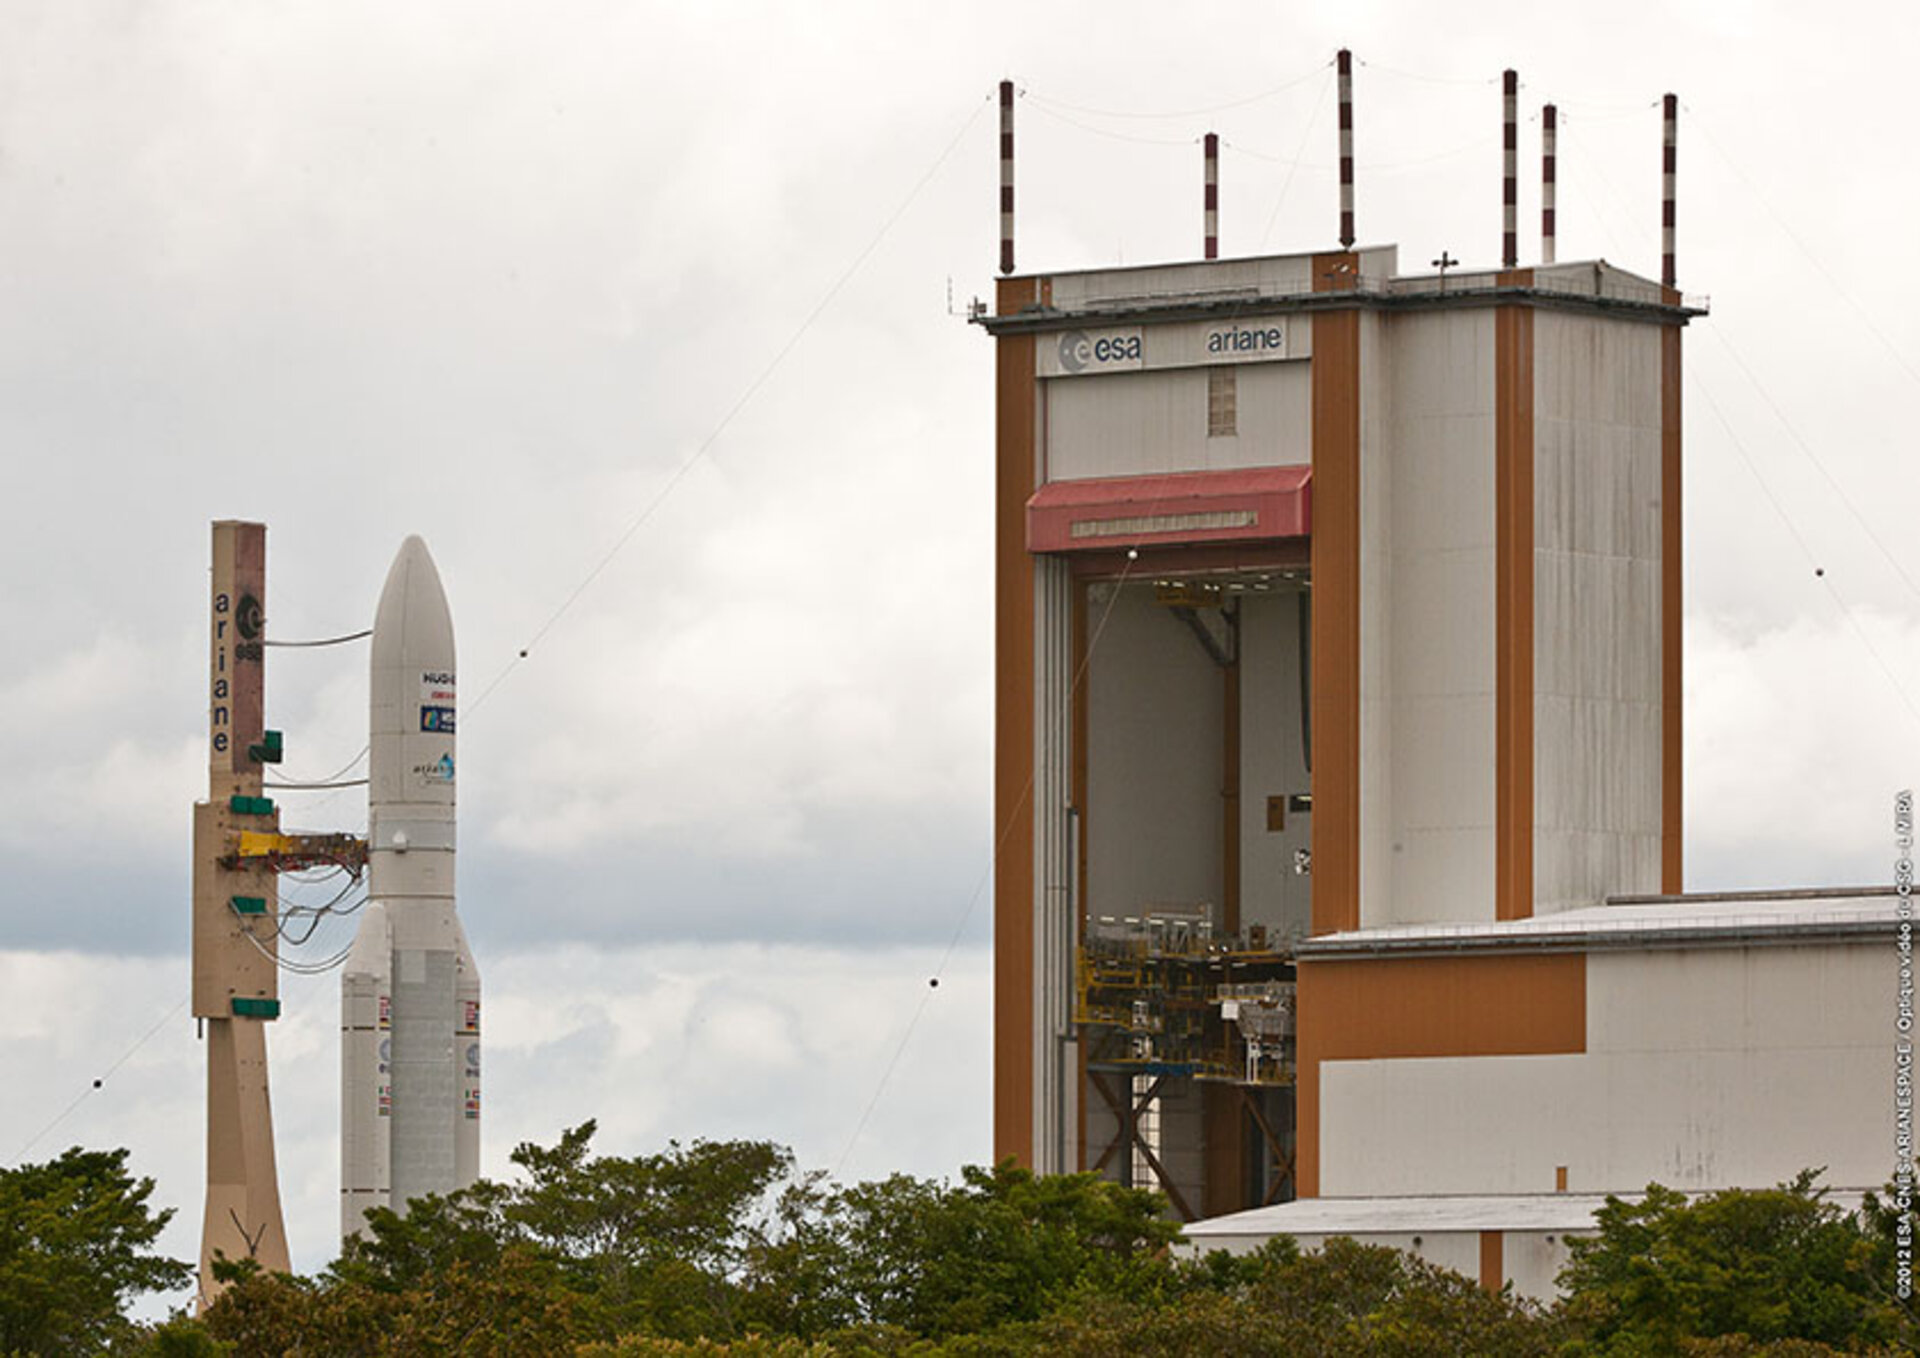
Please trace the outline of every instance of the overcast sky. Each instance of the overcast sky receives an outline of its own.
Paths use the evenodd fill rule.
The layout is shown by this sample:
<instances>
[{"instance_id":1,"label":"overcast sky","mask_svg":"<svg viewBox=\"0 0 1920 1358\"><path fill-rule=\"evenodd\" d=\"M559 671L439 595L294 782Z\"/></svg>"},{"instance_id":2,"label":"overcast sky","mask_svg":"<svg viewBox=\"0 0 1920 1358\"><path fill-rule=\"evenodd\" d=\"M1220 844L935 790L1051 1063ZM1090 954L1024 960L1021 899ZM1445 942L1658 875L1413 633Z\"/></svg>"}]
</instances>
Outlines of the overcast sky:
<instances>
[{"instance_id":1,"label":"overcast sky","mask_svg":"<svg viewBox=\"0 0 1920 1358\"><path fill-rule=\"evenodd\" d=\"M994 83L1019 82L1019 264L1058 269L1197 257L1201 134L1221 133L1223 254L1328 249L1336 233L1332 53L1355 51L1359 234L1419 270L1444 250L1471 266L1498 262L1500 69L1522 75L1523 263L1537 257L1538 106L1561 105L1559 253L1658 275L1659 95L1681 95L1680 282L1713 307L1686 335L1687 866L1692 889L1885 879L1890 795L1920 769L1920 494L1909 431L1920 378L1909 86L1920 27L1911 5L1661 4L776 4L13 3L0 10L0 753L0 1155L11 1156L78 1099L29 1154L124 1143L182 1214L168 1241L189 1256L199 1233L202 1054L184 1009L189 804L204 793L204 582L212 518L268 523L270 633L297 639L365 628L400 539L422 533L448 587L462 654L461 909L488 985L488 1170L501 1171L513 1143L598 1115L607 1151L649 1151L669 1136L767 1136L846 1174L943 1173L988 1155L991 343L956 312L990 290L996 253ZM289 979L272 1074L296 1265L329 1259L337 1211L336 979ZM295 778L333 773L366 742L363 649L273 653L267 706ZM362 798L285 793L291 826L360 829ZM919 1025L864 1131L860 1120L916 1013Z\"/></svg>"}]
</instances>

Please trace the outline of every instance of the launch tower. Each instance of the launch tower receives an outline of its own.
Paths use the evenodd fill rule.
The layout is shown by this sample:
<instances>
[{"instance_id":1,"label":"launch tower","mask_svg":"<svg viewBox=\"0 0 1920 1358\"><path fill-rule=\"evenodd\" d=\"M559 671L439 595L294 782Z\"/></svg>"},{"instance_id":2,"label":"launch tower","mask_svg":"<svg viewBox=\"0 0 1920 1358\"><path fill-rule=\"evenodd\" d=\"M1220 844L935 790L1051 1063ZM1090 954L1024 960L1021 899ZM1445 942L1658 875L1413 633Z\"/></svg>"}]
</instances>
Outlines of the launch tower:
<instances>
[{"instance_id":1,"label":"launch tower","mask_svg":"<svg viewBox=\"0 0 1920 1358\"><path fill-rule=\"evenodd\" d=\"M214 1295L213 1260L256 1259L265 1270L291 1270L277 1183L264 1025L279 1017L277 869L263 850L279 835L278 810L264 794L263 767L280 759L281 733L265 728L264 686L266 533L263 524L220 520L212 525L212 576L209 603L209 794L193 814L192 1007L208 1049L206 1181L198 1291L203 1304Z\"/></svg>"}]
</instances>

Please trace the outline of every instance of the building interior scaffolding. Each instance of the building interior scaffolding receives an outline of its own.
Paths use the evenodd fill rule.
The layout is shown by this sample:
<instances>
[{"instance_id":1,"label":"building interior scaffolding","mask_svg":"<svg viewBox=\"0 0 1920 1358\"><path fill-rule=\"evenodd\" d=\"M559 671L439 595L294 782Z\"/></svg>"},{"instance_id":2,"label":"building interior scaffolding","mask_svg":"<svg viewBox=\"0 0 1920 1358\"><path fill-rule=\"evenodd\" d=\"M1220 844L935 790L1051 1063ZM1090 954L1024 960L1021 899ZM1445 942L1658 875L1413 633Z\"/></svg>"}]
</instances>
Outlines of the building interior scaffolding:
<instances>
[{"instance_id":1,"label":"building interior scaffolding","mask_svg":"<svg viewBox=\"0 0 1920 1358\"><path fill-rule=\"evenodd\" d=\"M1261 1141L1263 1205L1293 1197L1292 1119L1274 1117L1267 1091L1285 1091L1288 1110L1294 1078L1295 988L1291 938L1271 936L1260 924L1231 939L1216 938L1208 910L1150 909L1138 916L1090 920L1076 958L1074 1020L1085 1046L1087 1084L1114 1118L1115 1134L1088 1167L1097 1172L1114 1172L1129 1185L1158 1187L1185 1220L1198 1214L1160 1158L1162 1128L1158 1104L1173 1082L1186 1080L1227 1090L1233 1107L1250 1120Z\"/></svg>"},{"instance_id":2,"label":"building interior scaffolding","mask_svg":"<svg viewBox=\"0 0 1920 1358\"><path fill-rule=\"evenodd\" d=\"M1084 613L1102 640L1089 648L1085 717L1087 887L1074 950L1072 1021L1083 1066L1081 1164L1121 1182L1160 1190L1183 1220L1295 1197L1295 947L1309 919L1311 778L1305 719L1309 582L1304 568L1281 566L1210 572L1154 572L1142 579L1085 579Z\"/></svg>"}]
</instances>

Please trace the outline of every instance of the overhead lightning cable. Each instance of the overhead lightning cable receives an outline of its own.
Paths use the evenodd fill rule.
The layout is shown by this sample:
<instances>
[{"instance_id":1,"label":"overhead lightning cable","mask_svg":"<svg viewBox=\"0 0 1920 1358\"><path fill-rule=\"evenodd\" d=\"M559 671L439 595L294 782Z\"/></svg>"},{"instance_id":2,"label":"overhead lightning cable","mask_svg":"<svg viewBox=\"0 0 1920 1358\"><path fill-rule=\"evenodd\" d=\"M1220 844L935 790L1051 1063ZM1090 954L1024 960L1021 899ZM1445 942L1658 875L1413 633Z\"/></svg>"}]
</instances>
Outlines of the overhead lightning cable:
<instances>
[{"instance_id":1,"label":"overhead lightning cable","mask_svg":"<svg viewBox=\"0 0 1920 1358\"><path fill-rule=\"evenodd\" d=\"M1088 116L1125 120L1154 121L1171 121L1213 114L1245 107L1266 100L1306 82L1334 63L1329 60L1258 94L1207 106L1161 112L1147 112L1101 109L1078 105L1027 91L1026 97L1033 107L1047 105ZM1029 82L1022 81L1023 89Z\"/></svg>"},{"instance_id":2,"label":"overhead lightning cable","mask_svg":"<svg viewBox=\"0 0 1920 1358\"><path fill-rule=\"evenodd\" d=\"M1827 267L1821 258L1786 220L1754 181L1733 158L1711 130L1710 122L1702 118L1692 106L1683 102L1682 106L1689 115L1690 125L1699 129L1708 144L1761 205L1781 230L1829 285L1855 312L1869 331L1910 378L1920 383L1920 371L1880 327L1864 306Z\"/></svg>"},{"instance_id":3,"label":"overhead lightning cable","mask_svg":"<svg viewBox=\"0 0 1920 1358\"><path fill-rule=\"evenodd\" d=\"M1033 790L1034 776L1031 769L1020 793L994 839L989 859L962 911L943 952L870 1096L832 1172L837 1179L844 1169L903 1056L994 873L1008 837L1025 812ZM1078 695L1116 603L1137 562L1137 548L1129 550L1126 563L1117 579L1088 641L1086 651L1071 680L1068 695L1069 706ZM1147 518L1159 510L1158 500L1147 506Z\"/></svg>"},{"instance_id":4,"label":"overhead lightning cable","mask_svg":"<svg viewBox=\"0 0 1920 1358\"><path fill-rule=\"evenodd\" d=\"M650 499L594 565L519 650L484 687L466 712L471 716L559 622L654 515L776 371L869 258L952 155L992 100L978 101L960 127L871 238L833 282L784 343L707 434Z\"/></svg>"},{"instance_id":5,"label":"overhead lightning cable","mask_svg":"<svg viewBox=\"0 0 1920 1358\"><path fill-rule=\"evenodd\" d=\"M132 1056L175 1017L189 1002L190 996L180 999L140 1037L136 1040L59 1113L15 1152L11 1163L17 1167L29 1152L74 1112L86 1099L103 1088L106 1080L116 1073Z\"/></svg>"},{"instance_id":6,"label":"overhead lightning cable","mask_svg":"<svg viewBox=\"0 0 1920 1358\"><path fill-rule=\"evenodd\" d=\"M1189 146L1199 139L1195 136L1181 137L1165 137L1151 136L1105 128L1086 122L1043 104L1029 100L1029 106L1036 112L1062 123L1093 134L1115 140L1148 145L1173 146Z\"/></svg>"},{"instance_id":7,"label":"overhead lightning cable","mask_svg":"<svg viewBox=\"0 0 1920 1358\"><path fill-rule=\"evenodd\" d=\"M1784 506L1768 484L1711 392L1695 375L1689 372L1687 380L1696 392L1704 398L1742 462L1798 546L1835 607L1864 647L1909 715L1920 725L1920 710L1892 666L1874 642L1831 578L1827 576L1810 544Z\"/></svg>"},{"instance_id":8,"label":"overhead lightning cable","mask_svg":"<svg viewBox=\"0 0 1920 1358\"><path fill-rule=\"evenodd\" d=\"M955 151L992 99L978 103L949 141L864 248L857 255L721 419L521 649L501 669L467 709L470 718L519 663L546 636L655 513L769 379L864 264ZM69 1116L104 1081L104 1074L22 1147L15 1162ZM331 785L328 795L313 804L313 810L329 801L343 788L362 785L364 780L344 780L343 775L369 753L365 748L334 778L314 782ZM116 1061L105 1074L109 1076L187 1004L184 998ZM317 974L342 963L351 947L317 965L275 963L301 974ZM370 630L317 641L268 643L285 646L336 645L370 635ZM308 790L289 784L286 790Z\"/></svg>"},{"instance_id":9,"label":"overhead lightning cable","mask_svg":"<svg viewBox=\"0 0 1920 1358\"><path fill-rule=\"evenodd\" d=\"M1920 587L1864 515L1844 488L1787 415L1766 385L1761 382L1743 356L1719 327L1707 327L1723 347L1808 461L1818 473L1916 601L1920 603Z\"/></svg>"},{"instance_id":10,"label":"overhead lightning cable","mask_svg":"<svg viewBox=\"0 0 1920 1358\"><path fill-rule=\"evenodd\" d=\"M1312 135L1329 90L1333 87L1335 77L1330 68L1321 85L1312 110L1308 118L1299 143L1291 160L1278 197L1258 238L1260 246L1264 247L1287 197L1295 176L1299 170L1306 146Z\"/></svg>"},{"instance_id":11,"label":"overhead lightning cable","mask_svg":"<svg viewBox=\"0 0 1920 1358\"><path fill-rule=\"evenodd\" d=\"M1391 67L1356 57L1354 62L1362 67L1379 73L1427 83L1460 86L1484 86L1497 84L1501 80L1498 75L1483 78L1477 77L1456 77L1417 73Z\"/></svg>"},{"instance_id":12,"label":"overhead lightning cable","mask_svg":"<svg viewBox=\"0 0 1920 1358\"><path fill-rule=\"evenodd\" d=\"M1736 346L1722 324L1705 327L1732 360L1789 437L1916 602L1920 602L1920 586L1785 411ZM1819 557L1770 486L1696 369L1689 365L1685 378L1706 400L1743 463L1797 543L1835 605L1845 617L1910 712L1920 713L1885 657L1875 647L1831 577L1819 566ZM1600 167L1599 157L1587 156L1594 174L1618 203L1624 197ZM1882 337L1891 352L1904 366L1904 358ZM1611 238L1616 234L1603 217L1603 227ZM1600 205L1588 197L1598 216ZM1782 229L1793 235L1782 221Z\"/></svg>"},{"instance_id":13,"label":"overhead lightning cable","mask_svg":"<svg viewBox=\"0 0 1920 1358\"><path fill-rule=\"evenodd\" d=\"M1894 667L1873 640L1832 577L1828 575L1800 525L1774 491L1711 390L1692 364L1685 369L1685 381L1706 403L1738 457L1801 552L1835 609L1848 625L1909 715L1920 724L1920 709ZM1708 327L1785 429L1866 534L1869 540L1918 600L1920 592L1912 578L1867 521L1739 353L1718 325ZM1623 196L1600 167L1599 157L1587 157L1594 175L1619 202ZM1591 195L1586 195L1608 238L1619 240Z\"/></svg>"},{"instance_id":14,"label":"overhead lightning cable","mask_svg":"<svg viewBox=\"0 0 1920 1358\"><path fill-rule=\"evenodd\" d=\"M1419 167L1454 158L1479 150L1501 139L1498 132L1478 137L1447 150L1386 163L1367 162L1368 175ZM1285 156L1257 149L1237 140L1223 141L1223 146L1254 159L1274 164L1294 165L1320 173L1337 172L1338 165L1332 162L1305 160L1290 160Z\"/></svg>"}]
</instances>

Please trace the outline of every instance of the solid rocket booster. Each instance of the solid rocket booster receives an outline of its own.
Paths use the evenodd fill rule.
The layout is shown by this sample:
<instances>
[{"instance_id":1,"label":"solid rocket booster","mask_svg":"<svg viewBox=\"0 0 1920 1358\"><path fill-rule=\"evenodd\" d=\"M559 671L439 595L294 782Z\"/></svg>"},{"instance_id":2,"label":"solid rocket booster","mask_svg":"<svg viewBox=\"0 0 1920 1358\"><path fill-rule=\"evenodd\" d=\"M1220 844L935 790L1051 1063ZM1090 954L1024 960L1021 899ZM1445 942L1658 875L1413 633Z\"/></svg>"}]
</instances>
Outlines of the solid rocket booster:
<instances>
[{"instance_id":1,"label":"solid rocket booster","mask_svg":"<svg viewBox=\"0 0 1920 1358\"><path fill-rule=\"evenodd\" d=\"M342 1237L357 1231L369 1209L387 1205L390 1181L390 1142L386 1133L391 1113L390 1054L390 1015L392 968L392 933L384 903L368 901L342 974Z\"/></svg>"},{"instance_id":2,"label":"solid rocket booster","mask_svg":"<svg viewBox=\"0 0 1920 1358\"><path fill-rule=\"evenodd\" d=\"M342 977L342 1233L360 1230L366 1210L467 1187L478 1175L480 1099L480 980L455 908L455 651L451 618L437 571L421 538L407 537L393 563L381 596L372 633L369 792L369 899Z\"/></svg>"}]
</instances>

